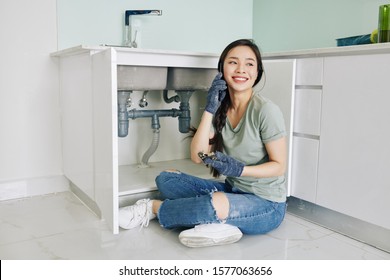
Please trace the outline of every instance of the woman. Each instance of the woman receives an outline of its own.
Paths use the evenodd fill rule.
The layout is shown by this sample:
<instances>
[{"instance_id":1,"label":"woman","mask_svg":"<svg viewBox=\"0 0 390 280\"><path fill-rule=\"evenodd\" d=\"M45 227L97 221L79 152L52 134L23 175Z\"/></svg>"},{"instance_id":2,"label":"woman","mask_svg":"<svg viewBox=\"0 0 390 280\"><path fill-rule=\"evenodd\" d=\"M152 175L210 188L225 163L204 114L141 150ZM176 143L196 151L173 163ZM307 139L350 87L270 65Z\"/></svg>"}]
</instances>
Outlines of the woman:
<instances>
[{"instance_id":1,"label":"woman","mask_svg":"<svg viewBox=\"0 0 390 280\"><path fill-rule=\"evenodd\" d=\"M285 173L287 156L285 127L282 113L274 103L253 91L253 87L260 81L263 71L261 56L258 48L252 40L241 39L229 44L221 54L218 65L219 73L214 80L208 93L206 106L199 125L192 139L191 146L191 159L196 163L203 163L210 166L215 177L222 175L227 176L224 181L202 179L174 170L163 171L155 180L163 200L153 200L145 199L138 201L135 205L121 208L119 212L119 225L125 229L148 225L150 219L158 217L159 222L164 228L191 227L180 233L179 238L182 243L190 247L197 247L226 244L238 241L243 234L263 234L278 227L284 218L286 207L286 198Z\"/></svg>"}]
</instances>

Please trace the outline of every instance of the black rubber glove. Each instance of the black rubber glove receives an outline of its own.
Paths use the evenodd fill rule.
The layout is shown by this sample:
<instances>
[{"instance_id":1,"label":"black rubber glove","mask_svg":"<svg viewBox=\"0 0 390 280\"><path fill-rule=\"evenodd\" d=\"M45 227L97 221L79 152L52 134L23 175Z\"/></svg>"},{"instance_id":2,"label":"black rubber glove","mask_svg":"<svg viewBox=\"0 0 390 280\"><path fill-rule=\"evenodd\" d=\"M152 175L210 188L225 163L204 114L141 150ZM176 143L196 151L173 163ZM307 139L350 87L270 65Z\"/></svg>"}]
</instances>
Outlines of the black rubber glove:
<instances>
[{"instance_id":1,"label":"black rubber glove","mask_svg":"<svg viewBox=\"0 0 390 280\"><path fill-rule=\"evenodd\" d=\"M243 171L245 164L237 160L230 156L229 156L217 151L213 157L206 157L203 161L204 163L213 167L214 168L221 174L232 177L240 177Z\"/></svg>"},{"instance_id":2,"label":"black rubber glove","mask_svg":"<svg viewBox=\"0 0 390 280\"><path fill-rule=\"evenodd\" d=\"M218 109L220 105L222 100L225 98L227 85L226 86L226 82L222 79L222 73L218 73L216 77L214 79L208 92L207 99L207 103L205 109L208 112L214 115Z\"/></svg>"}]
</instances>

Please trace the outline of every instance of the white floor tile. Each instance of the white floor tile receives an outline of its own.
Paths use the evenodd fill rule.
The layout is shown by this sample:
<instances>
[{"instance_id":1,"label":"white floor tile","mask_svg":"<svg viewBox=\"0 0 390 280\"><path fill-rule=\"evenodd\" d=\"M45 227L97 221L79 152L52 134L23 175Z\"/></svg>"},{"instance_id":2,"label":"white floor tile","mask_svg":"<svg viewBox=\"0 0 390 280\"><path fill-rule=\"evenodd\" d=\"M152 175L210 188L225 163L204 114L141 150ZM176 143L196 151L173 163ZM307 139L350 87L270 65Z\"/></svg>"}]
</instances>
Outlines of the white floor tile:
<instances>
[{"instance_id":1,"label":"white floor tile","mask_svg":"<svg viewBox=\"0 0 390 280\"><path fill-rule=\"evenodd\" d=\"M0 259L4 260L25 259L38 259L48 260L63 259L82 260L86 259L95 260L200 260L217 259L226 260L251 259L280 260L304 260L308 259L321 260L362 260L366 259L375 260L390 260L390 254L324 228L289 214L279 228L265 235L250 236L246 235L238 242L233 244L206 248L189 248L182 245L178 239L179 230L167 230L162 228L156 220L151 221L148 228L129 230L121 230L118 235L113 235L104 222L88 209L70 192L56 194L11 201L4 201L0 203Z\"/></svg>"}]
</instances>

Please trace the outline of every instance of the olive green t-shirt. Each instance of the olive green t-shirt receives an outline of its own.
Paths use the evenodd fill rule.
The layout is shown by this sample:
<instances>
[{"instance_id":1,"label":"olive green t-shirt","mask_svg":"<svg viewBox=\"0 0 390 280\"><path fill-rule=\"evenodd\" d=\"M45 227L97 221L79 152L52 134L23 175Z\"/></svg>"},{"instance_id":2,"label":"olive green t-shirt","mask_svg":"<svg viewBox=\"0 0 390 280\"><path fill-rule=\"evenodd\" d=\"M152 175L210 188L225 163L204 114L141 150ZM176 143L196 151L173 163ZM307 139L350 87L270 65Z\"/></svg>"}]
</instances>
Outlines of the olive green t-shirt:
<instances>
[{"instance_id":1,"label":"olive green t-shirt","mask_svg":"<svg viewBox=\"0 0 390 280\"><path fill-rule=\"evenodd\" d=\"M233 129L227 118L226 124L222 131L224 146L224 152L247 165L257 165L270 161L265 146L266 143L279 139L286 135L285 125L283 115L278 106L268 99L255 92L248 105L247 109L237 126ZM227 177L228 183L242 191L252 193L270 201L283 202L286 200L286 181L285 176L281 176L265 178L243 177Z\"/></svg>"}]
</instances>

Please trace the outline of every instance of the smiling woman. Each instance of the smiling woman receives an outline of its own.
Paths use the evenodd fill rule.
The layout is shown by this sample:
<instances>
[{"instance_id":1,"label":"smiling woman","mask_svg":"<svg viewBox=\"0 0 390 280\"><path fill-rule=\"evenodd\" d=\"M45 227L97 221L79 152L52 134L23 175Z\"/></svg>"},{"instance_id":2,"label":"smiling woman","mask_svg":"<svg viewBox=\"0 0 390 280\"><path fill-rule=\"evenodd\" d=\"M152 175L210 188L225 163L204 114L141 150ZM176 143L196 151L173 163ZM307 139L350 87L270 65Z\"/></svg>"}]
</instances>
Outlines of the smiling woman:
<instances>
[{"instance_id":1,"label":"smiling woman","mask_svg":"<svg viewBox=\"0 0 390 280\"><path fill-rule=\"evenodd\" d=\"M218 181L196 177L176 170L163 171L156 179L156 185L161 194L161 200L141 199L134 205L119 209L119 225L123 228L129 229L141 226L148 226L150 220L157 217L161 225L165 228L191 227L180 233L179 238L184 245L191 247L199 247L228 244L236 242L245 234L264 234L278 227L284 219L286 208L286 181L284 175L287 160L286 133L283 115L276 105L252 89L260 80L263 73L262 59L257 45L251 40L241 39L233 42L226 47L220 56L218 67L222 73L218 73L209 90L205 109L198 128L195 132L191 144L191 159L196 163L210 165L215 177L226 176L225 181ZM202 156L210 152L215 152L213 157Z\"/></svg>"},{"instance_id":2,"label":"smiling woman","mask_svg":"<svg viewBox=\"0 0 390 280\"><path fill-rule=\"evenodd\" d=\"M237 98L239 93L245 94L245 92L252 93L252 88L258 76L257 61L256 57L254 53L249 47L245 46L240 46L233 49L229 52L224 64L223 69L223 77L229 86L229 91L235 93L235 95L231 97Z\"/></svg>"}]
</instances>

